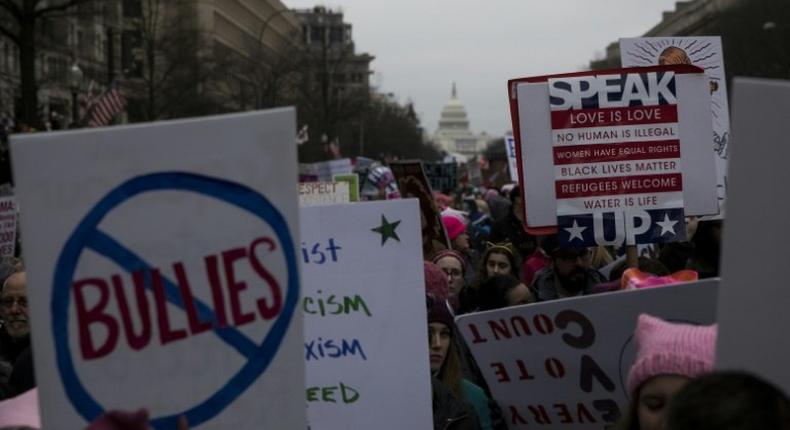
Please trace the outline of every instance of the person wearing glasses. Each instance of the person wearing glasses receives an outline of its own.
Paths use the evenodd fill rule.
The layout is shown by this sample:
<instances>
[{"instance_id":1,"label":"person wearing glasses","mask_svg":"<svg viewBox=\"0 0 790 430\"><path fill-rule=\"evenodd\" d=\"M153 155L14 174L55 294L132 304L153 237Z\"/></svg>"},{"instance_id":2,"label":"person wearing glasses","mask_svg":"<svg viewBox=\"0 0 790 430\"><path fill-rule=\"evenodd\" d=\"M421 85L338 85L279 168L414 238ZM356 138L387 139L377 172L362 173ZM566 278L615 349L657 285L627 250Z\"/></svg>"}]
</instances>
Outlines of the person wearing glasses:
<instances>
[{"instance_id":1,"label":"person wearing glasses","mask_svg":"<svg viewBox=\"0 0 790 430\"><path fill-rule=\"evenodd\" d=\"M560 248L558 240L554 237L547 237L542 240L542 246L550 259L550 264L536 273L530 288L534 299L538 302L601 292L595 289L596 285L602 284L606 281L602 274L596 270L591 268L591 251L587 248Z\"/></svg>"},{"instance_id":2,"label":"person wearing glasses","mask_svg":"<svg viewBox=\"0 0 790 430\"><path fill-rule=\"evenodd\" d=\"M23 270L12 274L5 280L0 291L0 320L2 324L0 328L0 397L10 397L21 393L32 387L32 357L30 357L30 328L28 318L28 304L26 290L26 274Z\"/></svg>"}]
</instances>

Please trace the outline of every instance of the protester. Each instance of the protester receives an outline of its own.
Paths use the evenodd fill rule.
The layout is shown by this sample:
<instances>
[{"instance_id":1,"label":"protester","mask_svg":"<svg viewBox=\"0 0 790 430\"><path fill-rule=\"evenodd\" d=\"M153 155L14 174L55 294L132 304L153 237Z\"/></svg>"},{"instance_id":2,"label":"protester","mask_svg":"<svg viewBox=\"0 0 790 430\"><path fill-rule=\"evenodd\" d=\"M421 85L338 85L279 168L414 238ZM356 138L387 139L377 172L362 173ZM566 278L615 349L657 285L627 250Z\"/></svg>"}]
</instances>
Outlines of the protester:
<instances>
[{"instance_id":1,"label":"protester","mask_svg":"<svg viewBox=\"0 0 790 430\"><path fill-rule=\"evenodd\" d=\"M642 313L638 318L634 336L637 344L636 358L628 373L627 387L631 402L629 408L616 427L619 430L660 430L665 428L664 423L668 406L674 395L691 379L713 371L714 366L717 326L698 326L668 322Z\"/></svg>"},{"instance_id":2,"label":"protester","mask_svg":"<svg viewBox=\"0 0 790 430\"><path fill-rule=\"evenodd\" d=\"M443 214L441 217L443 223L449 239L451 243L451 248L462 253L467 253L470 249L470 245L469 236L466 231L466 226L463 219L457 216L448 214Z\"/></svg>"},{"instance_id":3,"label":"protester","mask_svg":"<svg viewBox=\"0 0 790 430\"><path fill-rule=\"evenodd\" d=\"M518 263L519 259L513 245L507 242L496 244L489 242L486 245L486 250L480 260L475 281L469 287L464 290L460 296L461 306L461 313L473 312L479 308L478 298L480 285L487 279L492 276L500 274L507 275L518 276L519 270Z\"/></svg>"},{"instance_id":4,"label":"protester","mask_svg":"<svg viewBox=\"0 0 790 430\"><path fill-rule=\"evenodd\" d=\"M533 302L531 294L527 286L522 283L515 277L511 275L495 275L485 280L480 286L478 299L479 307L479 311L493 310L513 306L525 304Z\"/></svg>"},{"instance_id":5,"label":"protester","mask_svg":"<svg viewBox=\"0 0 790 430\"><path fill-rule=\"evenodd\" d=\"M708 220L699 222L696 233L692 240L694 247L690 257L685 268L696 271L699 275L700 279L704 279L719 276L719 269L721 242L722 226L721 220Z\"/></svg>"},{"instance_id":6,"label":"protester","mask_svg":"<svg viewBox=\"0 0 790 430\"><path fill-rule=\"evenodd\" d=\"M523 205L520 186L516 185L509 191L509 198L511 202L511 208L505 218L495 223L489 240L492 242L509 242L513 244L520 255L525 256L532 255L537 245L536 238L525 231L524 227L523 210Z\"/></svg>"},{"instance_id":7,"label":"protester","mask_svg":"<svg viewBox=\"0 0 790 430\"><path fill-rule=\"evenodd\" d=\"M508 199L504 197L495 189L489 189L484 193L483 198L490 210L490 214L491 218L494 223L498 222L506 218L510 210L512 204Z\"/></svg>"},{"instance_id":8,"label":"protester","mask_svg":"<svg viewBox=\"0 0 790 430\"><path fill-rule=\"evenodd\" d=\"M465 286L465 276L467 268L467 264L464 257L460 252L453 250L445 250L437 252L431 260L447 275L449 290L449 294L451 298L457 298Z\"/></svg>"},{"instance_id":9,"label":"protester","mask_svg":"<svg viewBox=\"0 0 790 430\"><path fill-rule=\"evenodd\" d=\"M596 270L590 268L590 251L586 248L560 248L555 236L545 238L543 242L547 253L551 259L551 264L537 273L530 288L536 301L540 302L562 298L596 293L602 291L594 288L605 281L604 277Z\"/></svg>"},{"instance_id":10,"label":"protester","mask_svg":"<svg viewBox=\"0 0 790 430\"><path fill-rule=\"evenodd\" d=\"M0 291L0 319L4 324L0 328L0 368L6 369L7 375L0 382L0 397L5 398L12 397L32 388L32 371L32 358L30 354L30 328L28 318L28 312L26 288L26 272L16 272L6 278ZM23 376L18 367L28 369Z\"/></svg>"},{"instance_id":11,"label":"protester","mask_svg":"<svg viewBox=\"0 0 790 430\"><path fill-rule=\"evenodd\" d=\"M481 388L462 377L462 367L456 344L457 331L456 331L450 304L444 298L439 295L429 293L427 297L428 305L428 326L430 357L430 366L432 375L448 388L455 398L469 403L474 409L476 417L479 421L482 429L491 429L491 412L488 406L488 400L485 393Z\"/></svg>"},{"instance_id":12,"label":"protester","mask_svg":"<svg viewBox=\"0 0 790 430\"><path fill-rule=\"evenodd\" d=\"M535 274L550 264L551 260L547 253L545 251L543 241L547 236L542 236L538 239L539 245L535 250L532 255L527 256L522 267L522 281L527 285L531 285L534 279Z\"/></svg>"},{"instance_id":13,"label":"protester","mask_svg":"<svg viewBox=\"0 0 790 430\"><path fill-rule=\"evenodd\" d=\"M734 371L728 371L709 374L690 381L677 393L670 404L667 416L667 430L790 430L790 401L784 393L772 384L756 376L744 372Z\"/></svg>"},{"instance_id":14,"label":"protester","mask_svg":"<svg viewBox=\"0 0 790 430\"><path fill-rule=\"evenodd\" d=\"M428 316L428 327L431 375L441 384L449 390L437 390L434 382L434 421L438 428L479 428L480 423L486 424L481 428L490 429L490 411L487 405L487 399L483 390L474 384L462 378L462 364L459 354L457 344L459 337L456 332L453 317L453 306L448 299L449 288L445 277L437 274L440 269L432 263L424 262L426 301ZM457 427L447 426L454 423ZM470 404L474 409L469 408Z\"/></svg>"}]
</instances>

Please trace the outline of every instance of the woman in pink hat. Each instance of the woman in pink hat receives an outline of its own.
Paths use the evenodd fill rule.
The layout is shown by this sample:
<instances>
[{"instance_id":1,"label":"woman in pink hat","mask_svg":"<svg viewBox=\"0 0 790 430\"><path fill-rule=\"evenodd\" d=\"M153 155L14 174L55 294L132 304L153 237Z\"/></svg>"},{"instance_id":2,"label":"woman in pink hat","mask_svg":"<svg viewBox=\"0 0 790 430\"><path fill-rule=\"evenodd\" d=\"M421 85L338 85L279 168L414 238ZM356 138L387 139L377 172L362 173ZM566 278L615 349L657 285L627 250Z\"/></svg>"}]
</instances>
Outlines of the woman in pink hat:
<instances>
[{"instance_id":1,"label":"woman in pink hat","mask_svg":"<svg viewBox=\"0 0 790 430\"><path fill-rule=\"evenodd\" d=\"M714 366L717 325L703 326L668 322L643 313L638 319L635 334L638 349L634 363L629 370L628 379L628 390L631 401L629 408L616 428L622 430L658 430L663 429L670 399L690 380L713 371Z\"/></svg>"}]
</instances>

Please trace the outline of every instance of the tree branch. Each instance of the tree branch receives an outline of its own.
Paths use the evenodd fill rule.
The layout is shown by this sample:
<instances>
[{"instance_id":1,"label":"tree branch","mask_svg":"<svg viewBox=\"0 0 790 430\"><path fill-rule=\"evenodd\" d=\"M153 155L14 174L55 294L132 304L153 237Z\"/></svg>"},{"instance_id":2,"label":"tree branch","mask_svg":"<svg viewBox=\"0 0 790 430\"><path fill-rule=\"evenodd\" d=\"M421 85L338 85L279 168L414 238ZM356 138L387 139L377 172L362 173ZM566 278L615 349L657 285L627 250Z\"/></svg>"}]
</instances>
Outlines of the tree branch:
<instances>
[{"instance_id":1,"label":"tree branch","mask_svg":"<svg viewBox=\"0 0 790 430\"><path fill-rule=\"evenodd\" d=\"M39 9L34 12L34 16L38 18L45 15L56 12L65 11L73 7L86 3L94 1L95 0L69 0L67 2L55 5L49 6Z\"/></svg>"}]
</instances>

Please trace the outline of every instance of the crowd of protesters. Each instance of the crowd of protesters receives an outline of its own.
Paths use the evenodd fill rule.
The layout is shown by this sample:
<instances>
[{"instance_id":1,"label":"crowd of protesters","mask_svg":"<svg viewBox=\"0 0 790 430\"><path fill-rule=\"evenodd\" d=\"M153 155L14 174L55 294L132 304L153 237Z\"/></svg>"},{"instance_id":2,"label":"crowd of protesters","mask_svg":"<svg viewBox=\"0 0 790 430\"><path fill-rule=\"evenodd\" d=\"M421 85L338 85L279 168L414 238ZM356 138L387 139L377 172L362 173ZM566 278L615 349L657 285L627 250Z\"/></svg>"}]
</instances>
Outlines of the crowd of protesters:
<instances>
[{"instance_id":1,"label":"crowd of protesters","mask_svg":"<svg viewBox=\"0 0 790 430\"><path fill-rule=\"evenodd\" d=\"M644 249L636 268L627 267L623 250L610 247L584 248L562 248L555 235L533 236L524 230L522 201L520 187L511 185L499 190L471 189L435 196L450 246L425 257L424 269L429 357L435 429L507 429L507 418L493 398L479 368L454 324L455 315L637 287L642 283L659 284L672 273L682 273L678 279L689 280L718 276L721 220L690 220L687 226L689 241ZM790 403L782 392L767 382L746 373L714 373L716 327L670 323L648 315L641 315L634 333L639 351L628 375L628 389L632 403L615 427L622 430L685 429L790 429ZM11 259L0 264L0 399L26 399L35 388L27 306L27 276L21 260ZM147 412L134 412L113 411L99 418L88 429L147 429ZM0 416L0 429L26 427L7 427ZM178 428L189 428L184 419Z\"/></svg>"}]
</instances>

